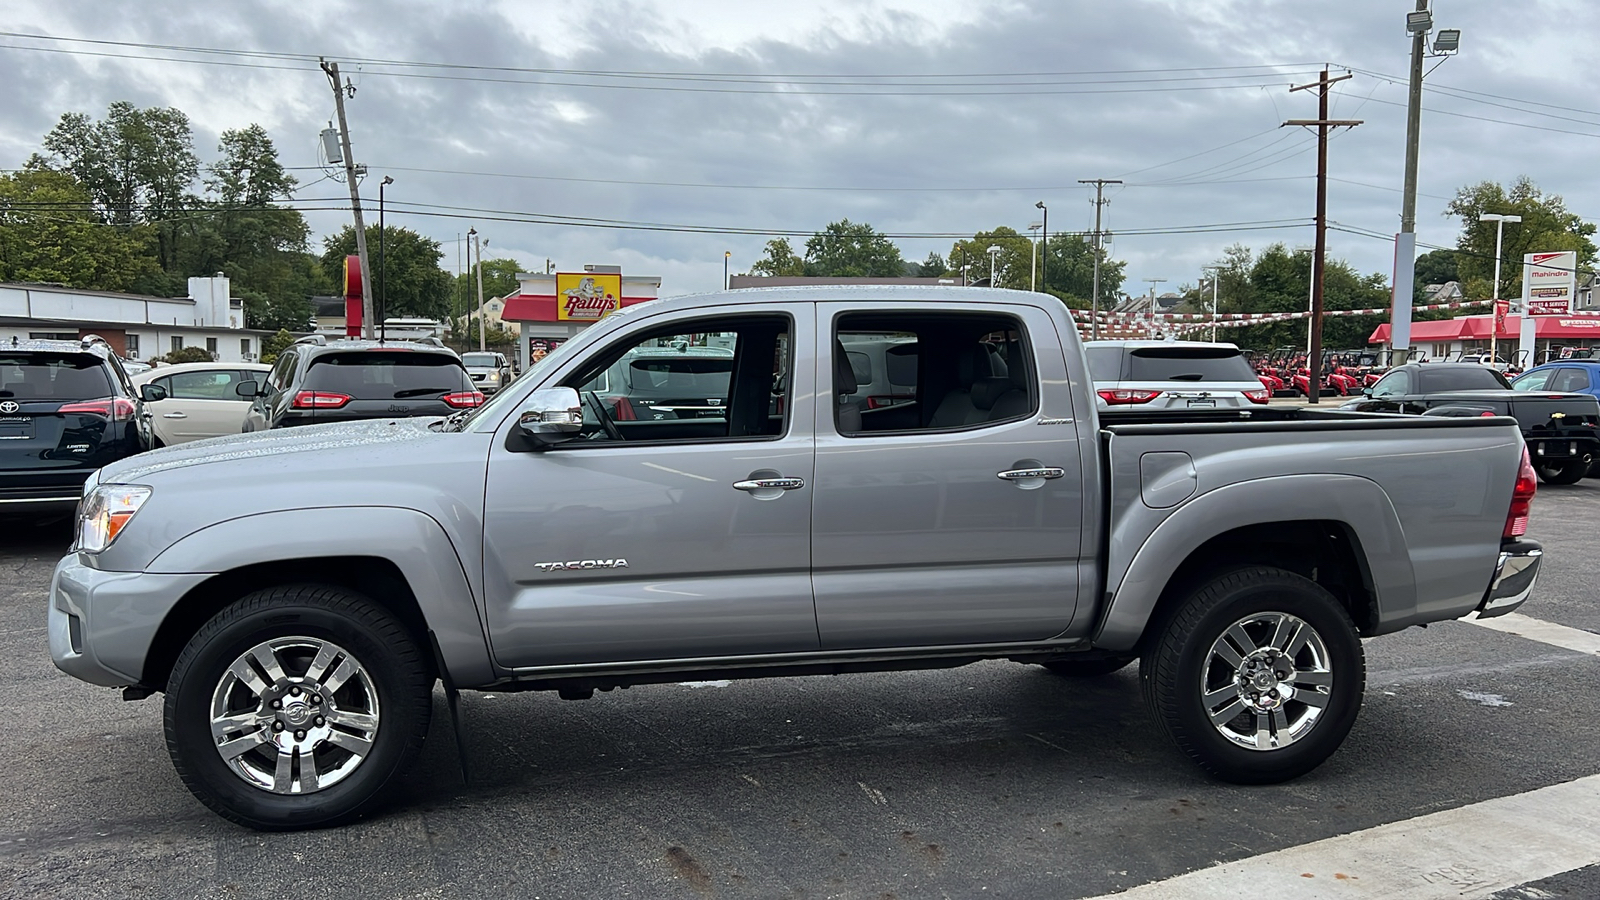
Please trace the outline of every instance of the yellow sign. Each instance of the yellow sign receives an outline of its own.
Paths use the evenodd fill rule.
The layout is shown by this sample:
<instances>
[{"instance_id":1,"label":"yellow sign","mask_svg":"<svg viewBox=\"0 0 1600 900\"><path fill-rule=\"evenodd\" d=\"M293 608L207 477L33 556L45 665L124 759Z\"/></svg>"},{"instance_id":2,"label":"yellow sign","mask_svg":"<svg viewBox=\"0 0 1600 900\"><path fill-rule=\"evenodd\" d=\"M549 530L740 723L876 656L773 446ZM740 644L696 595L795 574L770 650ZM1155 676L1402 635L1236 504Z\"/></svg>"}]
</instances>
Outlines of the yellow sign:
<instances>
[{"instance_id":1,"label":"yellow sign","mask_svg":"<svg viewBox=\"0 0 1600 900\"><path fill-rule=\"evenodd\" d=\"M621 302L621 274L558 273L556 277L556 287L558 306L558 319L564 321L570 320L594 322L619 309Z\"/></svg>"}]
</instances>

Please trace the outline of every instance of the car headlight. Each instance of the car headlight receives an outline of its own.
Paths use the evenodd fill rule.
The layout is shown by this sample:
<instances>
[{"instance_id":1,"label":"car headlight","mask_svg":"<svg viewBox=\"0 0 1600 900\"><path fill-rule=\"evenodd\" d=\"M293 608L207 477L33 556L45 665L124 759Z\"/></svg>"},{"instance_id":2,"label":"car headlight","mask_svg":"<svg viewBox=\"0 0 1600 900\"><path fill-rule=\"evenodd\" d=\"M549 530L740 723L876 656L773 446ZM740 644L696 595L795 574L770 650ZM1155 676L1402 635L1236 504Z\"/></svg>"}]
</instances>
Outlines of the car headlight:
<instances>
[{"instance_id":1,"label":"car headlight","mask_svg":"<svg viewBox=\"0 0 1600 900\"><path fill-rule=\"evenodd\" d=\"M108 548L153 492L148 486L113 484L98 486L86 494L80 503L77 521L77 533L73 550L90 553L98 553Z\"/></svg>"}]
</instances>

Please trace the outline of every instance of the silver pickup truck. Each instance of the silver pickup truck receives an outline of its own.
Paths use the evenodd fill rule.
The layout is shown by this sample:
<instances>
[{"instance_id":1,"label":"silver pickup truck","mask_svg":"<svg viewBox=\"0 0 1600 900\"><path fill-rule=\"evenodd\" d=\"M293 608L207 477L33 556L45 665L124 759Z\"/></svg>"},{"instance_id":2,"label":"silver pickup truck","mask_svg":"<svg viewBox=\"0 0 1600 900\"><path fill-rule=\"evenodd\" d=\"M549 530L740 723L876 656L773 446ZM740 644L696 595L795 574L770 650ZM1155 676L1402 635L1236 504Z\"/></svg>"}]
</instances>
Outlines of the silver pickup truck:
<instances>
[{"instance_id":1,"label":"silver pickup truck","mask_svg":"<svg viewBox=\"0 0 1600 900\"><path fill-rule=\"evenodd\" d=\"M1365 685L1362 637L1519 606L1533 589L1542 551L1524 536L1535 479L1512 418L1427 418L1269 408L1223 412L1099 413L1076 328L1053 297L994 289L899 287L747 290L655 301L604 318L483 406L445 419L364 422L210 440L141 455L103 469L86 485L74 547L55 570L48 612L51 654L63 671L136 699L163 691L167 746L184 783L217 814L258 829L287 829L341 823L371 810L422 744L439 681L454 716L456 691L556 690L566 699L647 683L945 667L994 658L1041 665L1063 676L1105 675L1136 660L1151 713L1184 753L1216 777L1244 784L1283 781L1313 769L1337 749L1356 720ZM699 398L687 411L632 401L609 371L622 358L649 360L626 380L652 396ZM867 392L875 364L894 365L892 394ZM846 346L892 342L878 363L849 358ZM730 349L717 366L693 347Z\"/></svg>"}]
</instances>

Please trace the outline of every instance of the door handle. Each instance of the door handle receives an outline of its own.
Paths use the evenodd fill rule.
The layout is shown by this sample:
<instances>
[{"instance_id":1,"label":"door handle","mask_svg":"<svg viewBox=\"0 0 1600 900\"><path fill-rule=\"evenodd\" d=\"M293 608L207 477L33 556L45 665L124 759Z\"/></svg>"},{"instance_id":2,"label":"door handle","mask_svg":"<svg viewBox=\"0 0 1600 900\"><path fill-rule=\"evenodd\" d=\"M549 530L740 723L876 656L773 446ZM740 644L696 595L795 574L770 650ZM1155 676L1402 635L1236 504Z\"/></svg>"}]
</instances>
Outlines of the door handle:
<instances>
[{"instance_id":1,"label":"door handle","mask_svg":"<svg viewBox=\"0 0 1600 900\"><path fill-rule=\"evenodd\" d=\"M804 487L805 483L802 478L794 477L766 477L735 482L732 486L737 490L749 492L777 490L796 490Z\"/></svg>"},{"instance_id":2,"label":"door handle","mask_svg":"<svg viewBox=\"0 0 1600 900\"><path fill-rule=\"evenodd\" d=\"M1065 470L1059 467L1037 467L1009 470L997 473L997 477L1006 480L1015 482L1036 479L1057 479L1065 476Z\"/></svg>"},{"instance_id":3,"label":"door handle","mask_svg":"<svg viewBox=\"0 0 1600 900\"><path fill-rule=\"evenodd\" d=\"M181 412L170 412L162 414L162 417L168 419L183 419L187 418L186 414Z\"/></svg>"}]
</instances>

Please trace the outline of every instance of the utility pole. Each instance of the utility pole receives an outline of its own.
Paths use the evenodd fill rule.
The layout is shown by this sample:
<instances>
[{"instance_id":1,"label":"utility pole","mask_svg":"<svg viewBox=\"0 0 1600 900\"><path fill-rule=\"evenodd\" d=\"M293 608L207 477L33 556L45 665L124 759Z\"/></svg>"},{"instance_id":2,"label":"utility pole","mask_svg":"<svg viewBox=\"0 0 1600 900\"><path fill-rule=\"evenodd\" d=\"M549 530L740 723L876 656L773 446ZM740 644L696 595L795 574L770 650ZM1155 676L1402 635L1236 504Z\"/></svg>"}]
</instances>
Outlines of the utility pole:
<instances>
[{"instance_id":1,"label":"utility pole","mask_svg":"<svg viewBox=\"0 0 1600 900\"><path fill-rule=\"evenodd\" d=\"M474 230L473 235L477 258L477 286L478 304L479 348L481 352L486 350L486 322L484 310L483 271L483 264L481 256L481 248L482 244L479 237Z\"/></svg>"},{"instance_id":2,"label":"utility pole","mask_svg":"<svg viewBox=\"0 0 1600 900\"><path fill-rule=\"evenodd\" d=\"M1168 281L1164 278L1148 278L1142 279L1150 284L1149 306L1147 320L1147 338L1154 340L1155 328L1156 285Z\"/></svg>"},{"instance_id":3,"label":"utility pole","mask_svg":"<svg viewBox=\"0 0 1600 900\"><path fill-rule=\"evenodd\" d=\"M1321 354L1324 264L1326 240L1327 146L1329 129L1335 127L1352 127L1362 124L1361 120L1329 120L1328 115L1328 94L1332 84L1354 77L1349 74L1330 79L1328 70L1325 65L1318 82L1291 87L1291 92L1317 87L1319 98L1319 117L1315 120L1287 120L1283 126L1317 127L1318 136L1318 163L1316 197L1315 240L1313 267L1310 342L1307 364L1308 372L1307 394L1310 404L1319 404L1321 385Z\"/></svg>"},{"instance_id":4,"label":"utility pole","mask_svg":"<svg viewBox=\"0 0 1600 900\"><path fill-rule=\"evenodd\" d=\"M1410 60L1407 123L1400 234L1396 237L1391 329L1391 361L1397 356L1403 362L1409 350L1416 260L1415 217L1424 59L1428 29L1411 30L1412 44ZM1427 14L1429 0L1416 0L1416 13Z\"/></svg>"},{"instance_id":5,"label":"utility pole","mask_svg":"<svg viewBox=\"0 0 1600 900\"><path fill-rule=\"evenodd\" d=\"M1079 179L1078 183L1095 185L1096 195L1094 202L1095 210L1094 245L1091 331L1091 340L1098 339L1098 327L1100 272L1102 251L1101 212L1103 205L1108 202L1103 197L1103 187L1107 184L1122 184L1122 180L1112 179Z\"/></svg>"},{"instance_id":6,"label":"utility pole","mask_svg":"<svg viewBox=\"0 0 1600 900\"><path fill-rule=\"evenodd\" d=\"M370 340L374 335L374 305L367 244L357 178L358 168L353 159L344 102L347 94L353 97L355 90L354 86L348 83L341 85L338 64L319 59L321 67L330 79L334 95L348 186L350 191L358 256L360 263L363 293L363 337Z\"/></svg>"}]
</instances>

